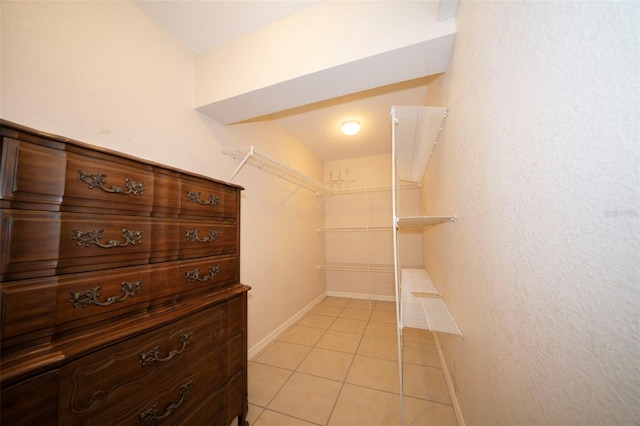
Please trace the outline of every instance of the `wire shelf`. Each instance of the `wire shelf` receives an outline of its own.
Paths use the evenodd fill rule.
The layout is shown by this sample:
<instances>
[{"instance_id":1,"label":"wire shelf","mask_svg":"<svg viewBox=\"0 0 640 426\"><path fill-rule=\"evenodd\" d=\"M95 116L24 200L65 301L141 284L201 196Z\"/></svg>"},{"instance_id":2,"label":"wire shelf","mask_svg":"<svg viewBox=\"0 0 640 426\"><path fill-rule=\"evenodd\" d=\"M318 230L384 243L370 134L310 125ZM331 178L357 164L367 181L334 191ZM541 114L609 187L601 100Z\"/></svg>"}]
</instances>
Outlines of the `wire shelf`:
<instances>
[{"instance_id":1,"label":"wire shelf","mask_svg":"<svg viewBox=\"0 0 640 426\"><path fill-rule=\"evenodd\" d=\"M232 151L228 150L223 150L223 154L227 155L241 162L228 180L230 182L246 164L250 165L295 184L297 185L294 191L287 197L286 201L292 197L299 188L303 188L314 192L318 198L323 201L333 192L327 187L292 167L284 163L257 149L253 145L241 150Z\"/></svg>"}]
</instances>

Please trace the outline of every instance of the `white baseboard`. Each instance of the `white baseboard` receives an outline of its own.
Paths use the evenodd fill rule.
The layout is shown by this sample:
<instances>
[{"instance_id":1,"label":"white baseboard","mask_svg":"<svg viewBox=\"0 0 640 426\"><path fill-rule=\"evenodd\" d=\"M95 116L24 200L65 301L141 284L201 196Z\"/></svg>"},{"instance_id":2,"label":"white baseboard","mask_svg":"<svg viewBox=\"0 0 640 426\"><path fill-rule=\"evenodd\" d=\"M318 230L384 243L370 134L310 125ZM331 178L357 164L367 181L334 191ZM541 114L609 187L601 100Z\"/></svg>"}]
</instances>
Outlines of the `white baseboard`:
<instances>
[{"instance_id":1,"label":"white baseboard","mask_svg":"<svg viewBox=\"0 0 640 426\"><path fill-rule=\"evenodd\" d=\"M442 350L438 337L437 333L433 332L434 341L443 371L450 396L454 410L459 426L466 426L464 421L459 403L455 392L455 388L448 370Z\"/></svg>"},{"instance_id":2,"label":"white baseboard","mask_svg":"<svg viewBox=\"0 0 640 426\"><path fill-rule=\"evenodd\" d=\"M301 310L272 332L266 336L248 350L248 359L250 360L275 340L291 326L301 319L327 296L327 294L323 293Z\"/></svg>"},{"instance_id":3,"label":"white baseboard","mask_svg":"<svg viewBox=\"0 0 640 426\"><path fill-rule=\"evenodd\" d=\"M360 293L355 293L339 292L329 291L325 294L328 296L334 297L351 298L356 299L375 300L384 301L395 302L395 296L373 295L366 294Z\"/></svg>"}]
</instances>

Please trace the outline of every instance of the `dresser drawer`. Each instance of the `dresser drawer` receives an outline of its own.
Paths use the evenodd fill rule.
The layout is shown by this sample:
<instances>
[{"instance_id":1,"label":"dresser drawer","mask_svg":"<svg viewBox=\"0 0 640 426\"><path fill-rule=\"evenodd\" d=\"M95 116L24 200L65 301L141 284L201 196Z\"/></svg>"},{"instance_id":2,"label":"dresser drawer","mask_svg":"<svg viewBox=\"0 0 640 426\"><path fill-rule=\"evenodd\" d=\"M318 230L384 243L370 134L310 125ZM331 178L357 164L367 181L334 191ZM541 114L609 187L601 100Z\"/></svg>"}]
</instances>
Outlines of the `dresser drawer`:
<instances>
[{"instance_id":1,"label":"dresser drawer","mask_svg":"<svg viewBox=\"0 0 640 426\"><path fill-rule=\"evenodd\" d=\"M205 222L191 221L183 219L179 221L180 230L179 247L179 259L185 259L206 256L226 254L236 254L238 245L237 239L238 235L236 225L222 222Z\"/></svg>"},{"instance_id":2,"label":"dresser drawer","mask_svg":"<svg viewBox=\"0 0 640 426\"><path fill-rule=\"evenodd\" d=\"M152 215L157 216L172 217L176 217L180 208L180 199L178 195L181 189L180 177L179 173L156 167L154 167L154 201L152 209Z\"/></svg>"},{"instance_id":3,"label":"dresser drawer","mask_svg":"<svg viewBox=\"0 0 640 426\"><path fill-rule=\"evenodd\" d=\"M140 164L130 165L119 159L119 162L111 161L107 158L99 158L68 152L67 157L65 190L63 202L65 209L76 211L80 208L84 211L90 211L94 213L115 213L125 211L129 214L138 215L148 215L152 208L154 200L154 175L151 168Z\"/></svg>"},{"instance_id":4,"label":"dresser drawer","mask_svg":"<svg viewBox=\"0 0 640 426\"><path fill-rule=\"evenodd\" d=\"M151 219L142 217L126 216L105 216L89 214L63 213L60 225L60 249L57 273L69 273L104 269L109 268L148 263L152 244Z\"/></svg>"},{"instance_id":5,"label":"dresser drawer","mask_svg":"<svg viewBox=\"0 0 640 426\"><path fill-rule=\"evenodd\" d=\"M217 390L205 401L198 407L189 414L187 418L176 421L176 425L204 426L207 425L231 425L231 421L225 421L229 418L228 409L228 396L229 394L227 386L223 386Z\"/></svg>"},{"instance_id":6,"label":"dresser drawer","mask_svg":"<svg viewBox=\"0 0 640 426\"><path fill-rule=\"evenodd\" d=\"M184 216L204 216L209 218L234 219L237 217L238 205L238 190L226 186L220 183L213 182L189 176L183 176L182 180L180 196L180 214Z\"/></svg>"},{"instance_id":7,"label":"dresser drawer","mask_svg":"<svg viewBox=\"0 0 640 426\"><path fill-rule=\"evenodd\" d=\"M151 288L151 280L148 266L143 266L104 271L67 275L59 278L57 290L57 306L56 321L58 325L70 323L60 329L80 324L85 325L92 322L100 321L125 314L146 307L150 298Z\"/></svg>"},{"instance_id":8,"label":"dresser drawer","mask_svg":"<svg viewBox=\"0 0 640 426\"><path fill-rule=\"evenodd\" d=\"M229 301L229 328L234 331L234 333L246 333L245 329L246 325L247 311L246 313L247 306L247 302L246 297L238 297Z\"/></svg>"},{"instance_id":9,"label":"dresser drawer","mask_svg":"<svg viewBox=\"0 0 640 426\"><path fill-rule=\"evenodd\" d=\"M179 223L176 219L162 218L154 218L151 218L152 231L151 232L151 243L149 262L154 263L177 260L181 239L180 230L181 228Z\"/></svg>"},{"instance_id":10,"label":"dresser drawer","mask_svg":"<svg viewBox=\"0 0 640 426\"><path fill-rule=\"evenodd\" d=\"M33 340L51 334L55 324L57 277L49 277L48 278L10 282L0 284L0 319L1 323L0 334L2 341L2 352L6 355L7 347L24 341Z\"/></svg>"},{"instance_id":11,"label":"dresser drawer","mask_svg":"<svg viewBox=\"0 0 640 426\"><path fill-rule=\"evenodd\" d=\"M16 280L50 275L54 275L58 263L60 232L60 222L61 214L54 212L1 209L0 214L0 245L2 249L0 253L0 276L2 281Z\"/></svg>"},{"instance_id":12,"label":"dresser drawer","mask_svg":"<svg viewBox=\"0 0 640 426\"><path fill-rule=\"evenodd\" d=\"M157 300L164 300L171 297L183 299L185 297L217 287L229 284L239 283L238 260L237 256L223 256L221 257L209 257L195 260L156 264L150 266L151 279L153 290L153 298Z\"/></svg>"},{"instance_id":13,"label":"dresser drawer","mask_svg":"<svg viewBox=\"0 0 640 426\"><path fill-rule=\"evenodd\" d=\"M247 383L246 370L239 372L227 383L227 402L228 418L227 422L235 417L239 416L244 412L245 416L244 408L248 402L246 399L247 389L246 390Z\"/></svg>"},{"instance_id":14,"label":"dresser drawer","mask_svg":"<svg viewBox=\"0 0 640 426\"><path fill-rule=\"evenodd\" d=\"M43 210L58 210L64 193L66 153L62 150L30 143L7 137L2 138L2 156L0 162L0 175L2 183L0 190L1 207L6 208L18 208L24 203L34 203L37 208Z\"/></svg>"},{"instance_id":15,"label":"dresser drawer","mask_svg":"<svg viewBox=\"0 0 640 426\"><path fill-rule=\"evenodd\" d=\"M166 424L172 424L184 417L218 388L226 383L235 372L230 370L229 353L237 353L238 339L226 342L230 332L228 328L228 303L223 303L192 316L143 335L86 356L64 367L61 371L59 402L59 424L136 424L139 418L161 417L167 413ZM154 414L153 406L158 403Z\"/></svg>"},{"instance_id":16,"label":"dresser drawer","mask_svg":"<svg viewBox=\"0 0 640 426\"><path fill-rule=\"evenodd\" d=\"M0 424L10 426L31 426L36 425L41 426L52 425L56 425L57 399L57 387L58 375L57 371L52 371L24 381L20 383L7 388L2 388L1 392L2 396L2 410L0 410Z\"/></svg>"},{"instance_id":17,"label":"dresser drawer","mask_svg":"<svg viewBox=\"0 0 640 426\"><path fill-rule=\"evenodd\" d=\"M179 284L183 279L180 272L179 262L172 262L168 263L162 263L150 265L150 271L153 290L153 299L157 301L163 301L170 296L174 295L179 292L181 285Z\"/></svg>"},{"instance_id":18,"label":"dresser drawer","mask_svg":"<svg viewBox=\"0 0 640 426\"><path fill-rule=\"evenodd\" d=\"M207 400L203 403L187 418L176 423L176 424L193 426L197 425L205 426L222 425L226 426L232 424L232 420L243 413L242 400L242 392L243 374L239 373L232 377L225 386L219 389Z\"/></svg>"},{"instance_id":19,"label":"dresser drawer","mask_svg":"<svg viewBox=\"0 0 640 426\"><path fill-rule=\"evenodd\" d=\"M161 381L157 379L148 379L136 386L123 389L129 394L112 398L113 392L107 395L108 400L91 406L72 406L72 410L60 412L58 416L58 425L94 425L98 426L107 425L119 426L154 425L172 425L183 424L181 419L191 413L197 406L203 398L207 398L212 390L204 375L200 374L192 367L184 371L181 377L170 376ZM72 404L80 401L72 400ZM58 402L62 405L63 401Z\"/></svg>"},{"instance_id":20,"label":"dresser drawer","mask_svg":"<svg viewBox=\"0 0 640 426\"><path fill-rule=\"evenodd\" d=\"M60 273L72 273L145 263L149 261L152 234L150 218L127 216L115 216L105 217L97 215L2 209L0 213L0 240L3 248L0 258L0 274L3 281L40 277Z\"/></svg>"},{"instance_id":21,"label":"dresser drawer","mask_svg":"<svg viewBox=\"0 0 640 426\"><path fill-rule=\"evenodd\" d=\"M186 295L192 293L225 285L239 282L239 277L238 258L235 256L231 257L212 257L189 261L179 261L179 281L176 283L175 292Z\"/></svg>"}]
</instances>

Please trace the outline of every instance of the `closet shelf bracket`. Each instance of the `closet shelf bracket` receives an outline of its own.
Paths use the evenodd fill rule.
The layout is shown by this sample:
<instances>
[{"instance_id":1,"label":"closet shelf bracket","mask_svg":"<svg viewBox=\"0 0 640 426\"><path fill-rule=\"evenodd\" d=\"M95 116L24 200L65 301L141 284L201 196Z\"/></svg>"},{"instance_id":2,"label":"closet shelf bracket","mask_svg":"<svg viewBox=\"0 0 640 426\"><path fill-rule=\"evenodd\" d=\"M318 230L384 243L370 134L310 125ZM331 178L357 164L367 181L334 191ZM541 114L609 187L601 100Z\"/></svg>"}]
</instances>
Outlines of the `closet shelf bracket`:
<instances>
[{"instance_id":1,"label":"closet shelf bracket","mask_svg":"<svg viewBox=\"0 0 640 426\"><path fill-rule=\"evenodd\" d=\"M449 222L457 222L459 218L455 215L450 216L418 216L396 217L396 227L399 228L418 227L434 225Z\"/></svg>"},{"instance_id":2,"label":"closet shelf bracket","mask_svg":"<svg viewBox=\"0 0 640 426\"><path fill-rule=\"evenodd\" d=\"M228 180L230 183L244 166L248 164L259 169L295 184L297 186L290 195L286 198L284 202L288 201L300 188L304 188L313 192L319 200L320 204L331 194L332 190L290 166L280 161L257 149L253 145L243 149L234 151L227 150L223 150L223 154L240 161L240 163Z\"/></svg>"}]
</instances>

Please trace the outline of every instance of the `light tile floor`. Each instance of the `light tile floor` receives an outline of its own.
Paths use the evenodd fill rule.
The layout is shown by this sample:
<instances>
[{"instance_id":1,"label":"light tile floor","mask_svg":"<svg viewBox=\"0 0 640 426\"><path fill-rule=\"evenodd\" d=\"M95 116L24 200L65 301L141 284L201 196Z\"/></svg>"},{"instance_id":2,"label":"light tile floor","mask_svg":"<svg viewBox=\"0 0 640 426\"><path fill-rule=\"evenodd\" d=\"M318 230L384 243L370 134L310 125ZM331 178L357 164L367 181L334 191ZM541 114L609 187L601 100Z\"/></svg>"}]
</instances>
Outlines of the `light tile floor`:
<instances>
[{"instance_id":1,"label":"light tile floor","mask_svg":"<svg viewBox=\"0 0 640 426\"><path fill-rule=\"evenodd\" d=\"M252 426L298 426L311 425L344 426L394 426L400 424L399 388L397 347L394 303L341 298L327 297L307 315L249 362L248 382L249 386L249 407L248 420ZM405 328L404 351L404 396L405 425L419 425L458 426L431 332Z\"/></svg>"}]
</instances>

